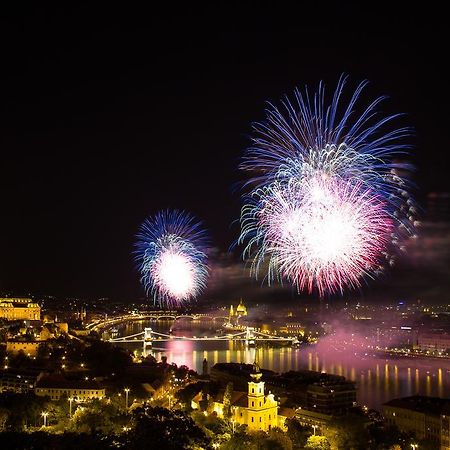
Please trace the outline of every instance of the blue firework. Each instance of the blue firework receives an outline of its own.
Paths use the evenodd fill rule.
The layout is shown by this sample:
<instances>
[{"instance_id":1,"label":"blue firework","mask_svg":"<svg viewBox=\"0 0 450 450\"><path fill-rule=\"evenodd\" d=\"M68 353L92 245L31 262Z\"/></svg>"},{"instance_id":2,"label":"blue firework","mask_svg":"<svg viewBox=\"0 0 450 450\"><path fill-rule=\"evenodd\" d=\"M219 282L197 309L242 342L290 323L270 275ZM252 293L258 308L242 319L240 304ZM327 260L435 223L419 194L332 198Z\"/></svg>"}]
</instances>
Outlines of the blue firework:
<instances>
[{"instance_id":1,"label":"blue firework","mask_svg":"<svg viewBox=\"0 0 450 450\"><path fill-rule=\"evenodd\" d=\"M205 287L208 275L207 258L207 253L209 242L206 231L202 228L202 224L190 214L184 211L174 210L164 210L145 220L140 227L135 246L135 256L141 276L141 281L147 293L151 295L157 304L169 306L178 306L197 297Z\"/></svg>"}]
</instances>

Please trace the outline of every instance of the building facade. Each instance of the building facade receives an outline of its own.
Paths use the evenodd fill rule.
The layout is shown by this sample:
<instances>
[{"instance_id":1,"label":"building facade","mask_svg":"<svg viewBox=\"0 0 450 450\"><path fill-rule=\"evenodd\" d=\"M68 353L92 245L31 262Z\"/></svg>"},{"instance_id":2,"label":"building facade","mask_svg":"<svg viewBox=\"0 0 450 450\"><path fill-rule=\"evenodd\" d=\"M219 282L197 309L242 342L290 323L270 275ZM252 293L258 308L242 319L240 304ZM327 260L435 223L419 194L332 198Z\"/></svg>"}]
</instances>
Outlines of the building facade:
<instances>
[{"instance_id":1,"label":"building facade","mask_svg":"<svg viewBox=\"0 0 450 450\"><path fill-rule=\"evenodd\" d=\"M419 349L426 351L437 352L443 352L450 351L450 335L443 333L431 333L429 334L419 334L418 341L417 345Z\"/></svg>"},{"instance_id":2,"label":"building facade","mask_svg":"<svg viewBox=\"0 0 450 450\"><path fill-rule=\"evenodd\" d=\"M440 450L450 450L450 408L446 409L442 415L441 413L441 446Z\"/></svg>"},{"instance_id":3,"label":"building facade","mask_svg":"<svg viewBox=\"0 0 450 450\"><path fill-rule=\"evenodd\" d=\"M105 389L99 386L95 381L75 380L67 380L61 377L54 376L43 378L36 383L35 391L35 395L40 396L47 396L52 400L59 400L62 398L72 398L76 401L82 401L92 399L101 399L105 397Z\"/></svg>"},{"instance_id":4,"label":"building facade","mask_svg":"<svg viewBox=\"0 0 450 450\"><path fill-rule=\"evenodd\" d=\"M330 381L328 382L318 382L309 385L307 391L307 409L323 414L330 415L339 415L343 414L356 405L356 388L354 383L349 381L342 381L338 382Z\"/></svg>"},{"instance_id":5,"label":"building facade","mask_svg":"<svg viewBox=\"0 0 450 450\"><path fill-rule=\"evenodd\" d=\"M223 417L226 413L225 408L230 407L230 420L236 424L246 425L250 431L263 431L267 432L276 427L284 428L284 423L287 417L293 415L293 411L286 409L286 415L280 415L278 403L275 399L273 394L265 394L265 383L261 379L262 374L255 362L253 371L250 375L251 379L248 383L248 388L247 392L243 392L235 391L231 394L230 399L226 399L223 391L219 396L214 403L214 411L219 417Z\"/></svg>"},{"instance_id":6,"label":"building facade","mask_svg":"<svg viewBox=\"0 0 450 450\"><path fill-rule=\"evenodd\" d=\"M38 369L15 369L9 368L0 371L0 393L7 392L22 393L26 393L34 390L37 381L41 379L43 375L42 371Z\"/></svg>"},{"instance_id":7,"label":"building facade","mask_svg":"<svg viewBox=\"0 0 450 450\"><path fill-rule=\"evenodd\" d=\"M424 439L433 444L438 448L447 450L446 446L448 443L448 423L446 420L450 406L450 400L436 397L416 396L412 396L392 400L384 404L382 408L383 415L388 424L397 426L401 431L414 433L417 439L421 440Z\"/></svg>"},{"instance_id":8,"label":"building facade","mask_svg":"<svg viewBox=\"0 0 450 450\"><path fill-rule=\"evenodd\" d=\"M25 355L29 357L33 357L37 356L38 350L41 344L41 341L31 341L16 339L11 339L7 341L6 348L6 352L14 355L22 351Z\"/></svg>"},{"instance_id":9,"label":"building facade","mask_svg":"<svg viewBox=\"0 0 450 450\"><path fill-rule=\"evenodd\" d=\"M0 317L9 321L18 320L40 320L40 315L41 309L39 305L29 298L0 298Z\"/></svg>"}]
</instances>

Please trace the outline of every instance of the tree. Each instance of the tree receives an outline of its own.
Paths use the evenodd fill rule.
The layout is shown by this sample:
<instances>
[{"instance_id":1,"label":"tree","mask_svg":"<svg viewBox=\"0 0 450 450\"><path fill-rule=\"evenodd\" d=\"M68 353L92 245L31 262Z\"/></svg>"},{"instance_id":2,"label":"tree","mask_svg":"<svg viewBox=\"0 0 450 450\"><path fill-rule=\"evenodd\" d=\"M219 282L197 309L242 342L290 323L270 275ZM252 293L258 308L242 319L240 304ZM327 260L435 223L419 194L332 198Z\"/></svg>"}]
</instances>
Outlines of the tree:
<instances>
[{"instance_id":1,"label":"tree","mask_svg":"<svg viewBox=\"0 0 450 450\"><path fill-rule=\"evenodd\" d=\"M315 450L330 450L331 448L330 444L326 437L325 436L313 435L308 438L306 444L304 448L306 449Z\"/></svg>"},{"instance_id":2,"label":"tree","mask_svg":"<svg viewBox=\"0 0 450 450\"><path fill-rule=\"evenodd\" d=\"M348 415L335 419L330 425L323 429L323 433L333 448L358 449L367 449L370 436L367 427L367 419L363 416L355 414L348 414Z\"/></svg>"},{"instance_id":3,"label":"tree","mask_svg":"<svg viewBox=\"0 0 450 450\"><path fill-rule=\"evenodd\" d=\"M123 426L128 425L129 419L122 410L119 405L102 400L95 399L87 403L84 403L82 407L78 407L73 414L69 427L71 431L87 433L93 434L96 433L110 434L122 432Z\"/></svg>"},{"instance_id":4,"label":"tree","mask_svg":"<svg viewBox=\"0 0 450 450\"><path fill-rule=\"evenodd\" d=\"M301 425L298 420L294 418L291 418L286 420L285 424L287 428L287 434L291 440L294 449L303 449L306 444L308 438L311 434L311 427L306 427Z\"/></svg>"},{"instance_id":5,"label":"tree","mask_svg":"<svg viewBox=\"0 0 450 450\"><path fill-rule=\"evenodd\" d=\"M180 411L173 411L158 407L154 408L149 407L137 408L134 413L132 431L126 435L126 448L132 450L140 450L144 448L148 448L150 442L153 448L159 448L167 450L172 450L206 447L209 441L204 432L196 425L192 419Z\"/></svg>"},{"instance_id":6,"label":"tree","mask_svg":"<svg viewBox=\"0 0 450 450\"><path fill-rule=\"evenodd\" d=\"M226 386L223 398L223 416L228 419L231 415L231 400L233 392L233 384L232 382L228 382Z\"/></svg>"},{"instance_id":7,"label":"tree","mask_svg":"<svg viewBox=\"0 0 450 450\"><path fill-rule=\"evenodd\" d=\"M3 393L5 394L0 395L0 408L8 411L8 416L6 419L4 426L8 431L22 431L29 426L36 426L40 425L42 420L40 415L42 411L46 410L48 403L46 398L42 397L37 397L33 394Z\"/></svg>"},{"instance_id":8,"label":"tree","mask_svg":"<svg viewBox=\"0 0 450 450\"><path fill-rule=\"evenodd\" d=\"M9 417L9 411L5 408L0 408L0 432L1 432L5 431L7 422Z\"/></svg>"},{"instance_id":9,"label":"tree","mask_svg":"<svg viewBox=\"0 0 450 450\"><path fill-rule=\"evenodd\" d=\"M232 435L230 441L226 442L221 446L221 450L255 450L258 448L254 436L248 434L244 431L240 431Z\"/></svg>"},{"instance_id":10,"label":"tree","mask_svg":"<svg viewBox=\"0 0 450 450\"><path fill-rule=\"evenodd\" d=\"M131 363L132 359L129 353L125 350L119 347L116 347L106 342L98 341L94 341L91 346L87 347L85 351L86 364L91 368L95 375L110 375L113 373L118 374L122 374Z\"/></svg>"},{"instance_id":11,"label":"tree","mask_svg":"<svg viewBox=\"0 0 450 450\"><path fill-rule=\"evenodd\" d=\"M292 442L288 435L279 428L274 428L269 431L267 441L267 449L288 450L292 450L293 446Z\"/></svg>"}]
</instances>

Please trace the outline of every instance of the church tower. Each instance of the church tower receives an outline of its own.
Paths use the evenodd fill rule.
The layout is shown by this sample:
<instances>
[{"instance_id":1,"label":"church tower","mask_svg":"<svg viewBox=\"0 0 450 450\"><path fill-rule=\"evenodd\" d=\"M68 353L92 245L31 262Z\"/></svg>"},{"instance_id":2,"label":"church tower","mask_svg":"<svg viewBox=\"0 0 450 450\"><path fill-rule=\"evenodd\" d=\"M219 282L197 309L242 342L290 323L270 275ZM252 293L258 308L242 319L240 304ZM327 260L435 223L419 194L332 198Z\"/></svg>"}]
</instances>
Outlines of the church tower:
<instances>
[{"instance_id":1,"label":"church tower","mask_svg":"<svg viewBox=\"0 0 450 450\"><path fill-rule=\"evenodd\" d=\"M229 318L230 323L231 321L231 320L234 316L234 309L232 304L230 307Z\"/></svg>"},{"instance_id":2,"label":"church tower","mask_svg":"<svg viewBox=\"0 0 450 450\"><path fill-rule=\"evenodd\" d=\"M265 383L261 380L262 374L256 361L255 361L253 365L253 370L250 375L251 379L248 383L248 408L258 408L264 405L265 396L264 393L264 387Z\"/></svg>"},{"instance_id":3,"label":"church tower","mask_svg":"<svg viewBox=\"0 0 450 450\"><path fill-rule=\"evenodd\" d=\"M250 375L251 379L248 383L248 402L246 423L251 431L259 430L268 431L274 427L278 426L278 405L272 394L266 396L264 391L265 387L265 382L261 381L262 374L256 360L254 361L252 373Z\"/></svg>"}]
</instances>

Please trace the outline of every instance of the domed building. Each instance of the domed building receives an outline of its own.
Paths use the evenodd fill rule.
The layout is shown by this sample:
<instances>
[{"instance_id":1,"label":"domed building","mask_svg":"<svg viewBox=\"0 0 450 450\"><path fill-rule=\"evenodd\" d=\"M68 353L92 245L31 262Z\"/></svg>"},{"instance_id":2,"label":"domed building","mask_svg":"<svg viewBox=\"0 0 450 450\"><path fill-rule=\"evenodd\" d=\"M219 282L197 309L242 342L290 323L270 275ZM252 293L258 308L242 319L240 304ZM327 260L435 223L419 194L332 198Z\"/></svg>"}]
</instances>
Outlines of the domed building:
<instances>
[{"instance_id":1,"label":"domed building","mask_svg":"<svg viewBox=\"0 0 450 450\"><path fill-rule=\"evenodd\" d=\"M239 304L236 309L236 315L239 316L247 316L247 309L243 303L241 299Z\"/></svg>"},{"instance_id":2,"label":"domed building","mask_svg":"<svg viewBox=\"0 0 450 450\"><path fill-rule=\"evenodd\" d=\"M239 318L244 317L242 316L247 316L247 309L243 302L241 298L240 302L236 308L235 310L232 304L230 307L229 316L229 322L228 322L230 326L237 325L238 323Z\"/></svg>"}]
</instances>

